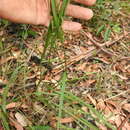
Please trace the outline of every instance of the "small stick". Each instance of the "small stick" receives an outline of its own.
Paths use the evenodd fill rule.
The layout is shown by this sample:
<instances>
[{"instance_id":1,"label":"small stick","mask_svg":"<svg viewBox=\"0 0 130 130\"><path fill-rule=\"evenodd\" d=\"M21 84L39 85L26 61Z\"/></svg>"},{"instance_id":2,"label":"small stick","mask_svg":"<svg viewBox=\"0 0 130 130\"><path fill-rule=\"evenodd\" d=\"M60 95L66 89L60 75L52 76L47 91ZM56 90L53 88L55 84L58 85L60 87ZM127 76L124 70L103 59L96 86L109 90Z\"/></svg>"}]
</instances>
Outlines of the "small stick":
<instances>
[{"instance_id":1,"label":"small stick","mask_svg":"<svg viewBox=\"0 0 130 130\"><path fill-rule=\"evenodd\" d=\"M109 51L104 48L105 45L102 45L94 40L90 35L89 37L89 34L83 31L84 34L93 42L96 46L97 47L103 51L105 53L111 56L115 55L116 56L116 54L114 54L114 53Z\"/></svg>"}]
</instances>

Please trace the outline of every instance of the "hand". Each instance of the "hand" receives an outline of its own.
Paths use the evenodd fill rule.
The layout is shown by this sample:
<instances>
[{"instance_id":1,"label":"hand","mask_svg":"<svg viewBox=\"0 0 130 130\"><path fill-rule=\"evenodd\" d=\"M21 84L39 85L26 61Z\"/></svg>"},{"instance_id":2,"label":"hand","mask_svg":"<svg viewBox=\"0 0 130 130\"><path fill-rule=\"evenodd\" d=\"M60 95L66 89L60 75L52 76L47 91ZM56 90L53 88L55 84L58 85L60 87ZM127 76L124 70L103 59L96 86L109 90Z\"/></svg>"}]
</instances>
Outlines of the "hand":
<instances>
[{"instance_id":1,"label":"hand","mask_svg":"<svg viewBox=\"0 0 130 130\"><path fill-rule=\"evenodd\" d=\"M20 23L30 24L39 25L43 25L48 26L51 18L50 13L50 9L49 0L0 0L0 17L11 21L13 22ZM92 18L93 14L92 10L91 10L87 8L82 7L70 4L70 6L69 4L66 11L66 15L81 19L88 20ZM77 31L81 29L82 28L80 23L65 21L62 26L64 30ZM75 2L83 4L89 6L93 5L96 1L97 0L74 0Z\"/></svg>"}]
</instances>

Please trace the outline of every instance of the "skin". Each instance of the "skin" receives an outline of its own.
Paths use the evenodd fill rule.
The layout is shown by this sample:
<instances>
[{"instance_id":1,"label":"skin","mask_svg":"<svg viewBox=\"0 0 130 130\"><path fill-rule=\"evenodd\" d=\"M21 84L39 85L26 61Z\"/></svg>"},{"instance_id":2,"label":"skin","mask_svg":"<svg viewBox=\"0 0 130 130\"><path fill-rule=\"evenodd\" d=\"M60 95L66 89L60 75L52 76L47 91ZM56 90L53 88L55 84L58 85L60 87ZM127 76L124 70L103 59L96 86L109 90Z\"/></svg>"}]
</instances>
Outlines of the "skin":
<instances>
[{"instance_id":1,"label":"skin","mask_svg":"<svg viewBox=\"0 0 130 130\"><path fill-rule=\"evenodd\" d=\"M37 25L41 25L48 26L51 18L50 13L50 7L49 0L0 0L0 17L16 23L20 23ZM81 19L88 20L92 18L93 17L93 13L90 9L82 7L75 5L69 4L66 11L66 15ZM78 23L70 21L64 21L62 26L64 30L77 31L81 29L82 28L80 23ZM91 6L95 4L96 2L96 0L74 0L75 2L86 5L87 6Z\"/></svg>"}]
</instances>

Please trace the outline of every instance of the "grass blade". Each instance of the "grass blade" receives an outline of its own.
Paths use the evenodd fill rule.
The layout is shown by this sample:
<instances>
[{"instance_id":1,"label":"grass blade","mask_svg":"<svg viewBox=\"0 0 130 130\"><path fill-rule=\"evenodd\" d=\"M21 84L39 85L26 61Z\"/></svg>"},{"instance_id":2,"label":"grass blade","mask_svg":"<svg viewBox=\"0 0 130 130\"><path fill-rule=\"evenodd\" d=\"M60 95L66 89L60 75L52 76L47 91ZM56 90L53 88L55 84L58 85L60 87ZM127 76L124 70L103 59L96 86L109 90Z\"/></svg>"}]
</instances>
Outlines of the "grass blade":
<instances>
[{"instance_id":1,"label":"grass blade","mask_svg":"<svg viewBox=\"0 0 130 130\"><path fill-rule=\"evenodd\" d=\"M66 86L67 78L67 74L68 73L64 72L59 83L61 90L60 100L59 98L60 101L59 106L59 112L58 116L59 118L57 128L59 130L60 128L60 120L62 117L62 111L64 107L64 94Z\"/></svg>"}]
</instances>

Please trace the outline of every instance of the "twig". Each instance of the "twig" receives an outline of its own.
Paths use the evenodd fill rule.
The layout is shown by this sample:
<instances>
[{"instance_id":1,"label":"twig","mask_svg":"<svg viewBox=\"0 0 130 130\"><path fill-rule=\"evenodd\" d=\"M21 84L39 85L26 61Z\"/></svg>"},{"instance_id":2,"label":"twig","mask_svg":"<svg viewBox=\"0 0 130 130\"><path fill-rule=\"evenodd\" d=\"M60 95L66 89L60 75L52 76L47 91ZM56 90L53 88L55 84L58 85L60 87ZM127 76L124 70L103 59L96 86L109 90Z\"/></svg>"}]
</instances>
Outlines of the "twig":
<instances>
[{"instance_id":1,"label":"twig","mask_svg":"<svg viewBox=\"0 0 130 130\"><path fill-rule=\"evenodd\" d=\"M119 60L119 61L122 60L130 60L130 57L121 57Z\"/></svg>"},{"instance_id":2,"label":"twig","mask_svg":"<svg viewBox=\"0 0 130 130\"><path fill-rule=\"evenodd\" d=\"M127 90L122 92L114 96L110 96L112 97L105 99L107 100L102 100L105 102L114 98L119 97L119 96L124 94L130 91L130 89Z\"/></svg>"},{"instance_id":3,"label":"twig","mask_svg":"<svg viewBox=\"0 0 130 130\"><path fill-rule=\"evenodd\" d=\"M120 11L119 14L125 17L130 19L130 16L127 15Z\"/></svg>"},{"instance_id":4,"label":"twig","mask_svg":"<svg viewBox=\"0 0 130 130\"><path fill-rule=\"evenodd\" d=\"M56 74L54 75L56 75L64 70L64 67L62 66L66 65L66 69L67 68L71 65L79 61L84 58L88 58L87 59L93 56L94 55L98 54L98 53L101 51L96 49L96 48L94 48L89 51L85 53L81 54L77 56L72 57L70 60L66 61L66 63L62 63L61 65L57 66L54 68L53 68L52 72Z\"/></svg>"},{"instance_id":5,"label":"twig","mask_svg":"<svg viewBox=\"0 0 130 130\"><path fill-rule=\"evenodd\" d=\"M83 35L84 33L91 41L92 43L93 41L93 44L105 53L111 56L115 55L116 56L116 54L114 54L114 53L109 51L104 48L105 46L105 44L101 44L95 41L89 34L90 33L87 33L83 31Z\"/></svg>"},{"instance_id":6,"label":"twig","mask_svg":"<svg viewBox=\"0 0 130 130\"><path fill-rule=\"evenodd\" d=\"M122 35L118 38L112 41L107 42L102 44L102 46L104 46L108 47L114 44L125 37L129 34L130 34L130 32L127 33Z\"/></svg>"}]
</instances>

